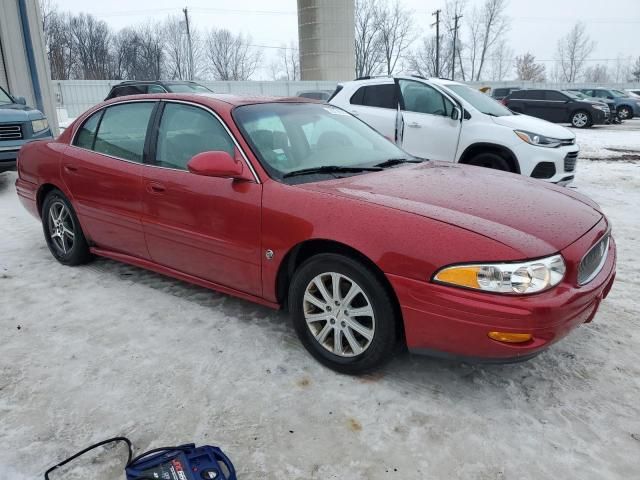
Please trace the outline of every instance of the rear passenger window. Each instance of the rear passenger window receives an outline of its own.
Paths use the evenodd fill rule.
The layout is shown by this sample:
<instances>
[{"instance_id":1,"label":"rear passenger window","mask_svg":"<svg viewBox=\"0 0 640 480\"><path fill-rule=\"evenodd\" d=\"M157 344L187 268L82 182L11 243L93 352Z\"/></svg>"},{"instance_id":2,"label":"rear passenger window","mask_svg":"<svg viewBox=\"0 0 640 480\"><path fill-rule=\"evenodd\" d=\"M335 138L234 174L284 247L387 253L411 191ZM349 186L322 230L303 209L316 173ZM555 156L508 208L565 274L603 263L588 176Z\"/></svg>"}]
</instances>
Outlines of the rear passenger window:
<instances>
[{"instance_id":1,"label":"rear passenger window","mask_svg":"<svg viewBox=\"0 0 640 480\"><path fill-rule=\"evenodd\" d=\"M396 109L398 104L397 97L396 84L383 84L381 85L373 85L361 87L350 99L350 104L382 108Z\"/></svg>"},{"instance_id":2,"label":"rear passenger window","mask_svg":"<svg viewBox=\"0 0 640 480\"><path fill-rule=\"evenodd\" d=\"M155 161L159 166L187 170L187 164L192 157L199 153L207 151L224 151L234 156L234 142L221 123L212 115L201 108L175 103L169 103L165 106L159 128Z\"/></svg>"},{"instance_id":3,"label":"rear passenger window","mask_svg":"<svg viewBox=\"0 0 640 480\"><path fill-rule=\"evenodd\" d=\"M89 149L93 149L93 145L95 137L96 131L100 118L103 114L103 110L102 110L92 115L88 120L86 120L78 132L76 136L73 144L79 147Z\"/></svg>"},{"instance_id":4,"label":"rear passenger window","mask_svg":"<svg viewBox=\"0 0 640 480\"><path fill-rule=\"evenodd\" d=\"M555 91L547 91L546 94L546 100L555 101L565 101L569 99L563 94L559 92Z\"/></svg>"},{"instance_id":5,"label":"rear passenger window","mask_svg":"<svg viewBox=\"0 0 640 480\"><path fill-rule=\"evenodd\" d=\"M155 102L138 102L112 106L105 110L95 141L94 151L119 158L136 162L142 162L146 133Z\"/></svg>"}]
</instances>

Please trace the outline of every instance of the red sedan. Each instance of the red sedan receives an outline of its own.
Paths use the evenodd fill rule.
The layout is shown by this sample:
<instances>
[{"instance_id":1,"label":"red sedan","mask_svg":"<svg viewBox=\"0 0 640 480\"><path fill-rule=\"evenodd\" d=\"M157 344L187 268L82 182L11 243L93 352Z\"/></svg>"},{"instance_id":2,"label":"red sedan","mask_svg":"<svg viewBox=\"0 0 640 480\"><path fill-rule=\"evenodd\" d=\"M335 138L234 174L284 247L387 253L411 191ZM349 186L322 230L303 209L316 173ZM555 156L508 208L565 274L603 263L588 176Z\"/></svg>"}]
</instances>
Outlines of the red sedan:
<instances>
[{"instance_id":1,"label":"red sedan","mask_svg":"<svg viewBox=\"0 0 640 480\"><path fill-rule=\"evenodd\" d=\"M46 241L53 256L65 265L78 265L97 255L125 262L275 308L288 307L301 342L323 364L346 373L361 373L383 364L402 344L417 352L503 362L531 358L580 324L591 321L614 281L616 252L608 221L595 202L573 191L511 174L457 164L432 162L412 157L360 121L337 107L299 100L168 94L120 98L98 105L82 115L56 140L34 142L24 146L19 154L17 192L24 206L42 221Z\"/></svg>"}]
</instances>

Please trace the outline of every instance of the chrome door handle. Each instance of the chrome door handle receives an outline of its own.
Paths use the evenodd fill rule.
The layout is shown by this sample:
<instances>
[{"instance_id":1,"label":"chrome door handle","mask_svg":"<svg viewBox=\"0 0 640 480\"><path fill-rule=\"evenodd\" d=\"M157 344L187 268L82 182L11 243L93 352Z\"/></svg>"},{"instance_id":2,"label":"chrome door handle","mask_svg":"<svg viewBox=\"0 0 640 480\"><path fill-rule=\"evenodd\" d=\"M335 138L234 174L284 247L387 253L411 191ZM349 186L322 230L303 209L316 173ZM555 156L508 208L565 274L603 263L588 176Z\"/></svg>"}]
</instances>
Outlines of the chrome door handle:
<instances>
[{"instance_id":1,"label":"chrome door handle","mask_svg":"<svg viewBox=\"0 0 640 480\"><path fill-rule=\"evenodd\" d=\"M408 127L413 128L420 128L423 126L417 122L412 122L408 124Z\"/></svg>"},{"instance_id":2,"label":"chrome door handle","mask_svg":"<svg viewBox=\"0 0 640 480\"><path fill-rule=\"evenodd\" d=\"M78 168L75 166L71 164L66 164L64 167L64 169L68 172L72 173L73 172L77 172Z\"/></svg>"}]
</instances>

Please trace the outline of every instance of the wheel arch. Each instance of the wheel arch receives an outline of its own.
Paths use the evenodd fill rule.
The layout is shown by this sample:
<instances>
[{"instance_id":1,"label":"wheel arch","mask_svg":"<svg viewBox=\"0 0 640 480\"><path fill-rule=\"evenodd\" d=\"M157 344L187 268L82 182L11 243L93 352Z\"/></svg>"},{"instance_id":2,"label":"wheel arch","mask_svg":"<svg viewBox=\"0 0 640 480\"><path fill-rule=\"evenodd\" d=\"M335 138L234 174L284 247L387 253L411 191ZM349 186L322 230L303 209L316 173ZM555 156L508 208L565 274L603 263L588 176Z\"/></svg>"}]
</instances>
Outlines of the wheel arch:
<instances>
[{"instance_id":1,"label":"wheel arch","mask_svg":"<svg viewBox=\"0 0 640 480\"><path fill-rule=\"evenodd\" d=\"M36 194L36 202L39 215L42 217L42 208L46 197L51 191L56 190L61 191L64 195L64 190L57 185L50 183L45 183L40 185Z\"/></svg>"},{"instance_id":2,"label":"wheel arch","mask_svg":"<svg viewBox=\"0 0 640 480\"><path fill-rule=\"evenodd\" d=\"M493 153L499 155L506 161L510 168L512 173L521 173L519 163L516 156L512 150L502 145L486 142L479 142L468 146L460 157L460 159L458 163L467 164L477 155L483 153Z\"/></svg>"},{"instance_id":3,"label":"wheel arch","mask_svg":"<svg viewBox=\"0 0 640 480\"><path fill-rule=\"evenodd\" d=\"M346 256L359 261L371 269L382 284L388 291L393 302L397 317L400 321L398 323L398 338L404 342L404 324L398 298L390 282L382 270L367 256L358 250L346 244L337 241L325 239L308 239L297 244L288 251L279 266L276 278L276 294L278 303L286 307L289 287L294 274L297 268L308 259L316 255L326 253L332 253Z\"/></svg>"}]
</instances>

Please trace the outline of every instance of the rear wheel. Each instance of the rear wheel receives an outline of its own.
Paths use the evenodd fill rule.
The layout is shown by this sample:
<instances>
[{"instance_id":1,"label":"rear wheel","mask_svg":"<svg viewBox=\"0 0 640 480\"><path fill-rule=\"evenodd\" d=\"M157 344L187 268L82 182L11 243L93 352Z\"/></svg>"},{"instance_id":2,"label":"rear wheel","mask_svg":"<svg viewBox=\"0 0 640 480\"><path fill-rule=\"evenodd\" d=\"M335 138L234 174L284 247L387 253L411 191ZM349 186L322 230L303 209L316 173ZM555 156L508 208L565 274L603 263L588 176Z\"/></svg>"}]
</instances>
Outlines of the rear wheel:
<instances>
[{"instance_id":1,"label":"rear wheel","mask_svg":"<svg viewBox=\"0 0 640 480\"><path fill-rule=\"evenodd\" d=\"M571 119L571 123L573 127L580 128L586 128L592 126L591 118L588 112L584 111L577 111L572 114Z\"/></svg>"},{"instance_id":2,"label":"rear wheel","mask_svg":"<svg viewBox=\"0 0 640 480\"><path fill-rule=\"evenodd\" d=\"M471 165L479 166L504 171L511 171L507 162L504 158L497 154L489 152L481 153L475 156L469 161L467 163Z\"/></svg>"},{"instance_id":3,"label":"rear wheel","mask_svg":"<svg viewBox=\"0 0 640 480\"><path fill-rule=\"evenodd\" d=\"M629 119L633 118L633 114L632 109L628 106L621 106L618 111L621 119Z\"/></svg>"},{"instance_id":4,"label":"rear wheel","mask_svg":"<svg viewBox=\"0 0 640 480\"><path fill-rule=\"evenodd\" d=\"M289 306L295 329L303 345L319 362L336 371L349 374L360 374L379 367L391 358L397 343L396 326L398 321L393 302L388 291L371 269L356 260L338 254L320 254L309 259L298 268L291 282L289 293Z\"/></svg>"},{"instance_id":5,"label":"rear wheel","mask_svg":"<svg viewBox=\"0 0 640 480\"><path fill-rule=\"evenodd\" d=\"M59 190L54 190L45 197L42 209L42 221L44 234L48 247L52 254L60 263L71 266L86 263L91 257L88 245L74 210L67 198Z\"/></svg>"}]
</instances>

